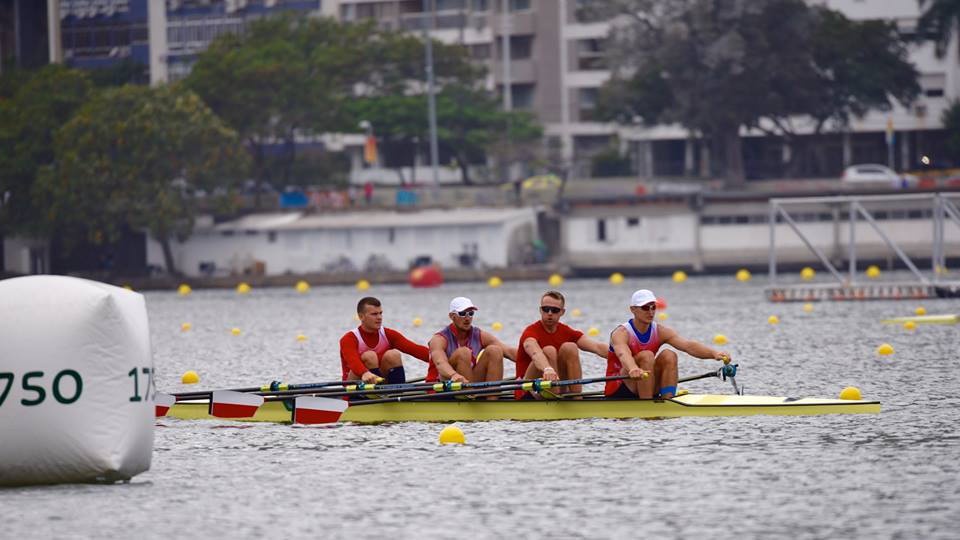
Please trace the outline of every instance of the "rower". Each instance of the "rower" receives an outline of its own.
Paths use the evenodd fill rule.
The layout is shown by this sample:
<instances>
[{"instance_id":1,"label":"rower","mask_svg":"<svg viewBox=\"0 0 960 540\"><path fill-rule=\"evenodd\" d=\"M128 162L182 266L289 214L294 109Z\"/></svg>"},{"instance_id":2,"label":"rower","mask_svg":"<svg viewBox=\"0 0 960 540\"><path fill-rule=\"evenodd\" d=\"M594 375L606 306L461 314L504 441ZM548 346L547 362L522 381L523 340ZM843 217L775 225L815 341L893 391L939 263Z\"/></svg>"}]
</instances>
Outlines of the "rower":
<instances>
[{"instance_id":1,"label":"rower","mask_svg":"<svg viewBox=\"0 0 960 540\"><path fill-rule=\"evenodd\" d=\"M425 362L429 362L429 352L427 348L408 339L396 330L383 327L383 311L380 300L373 297L364 297L357 303L357 312L360 323L358 327L344 334L340 340L340 355L342 367L342 380L360 380L365 383L375 384L385 377L388 384L402 384L406 382L401 352L415 357Z\"/></svg>"},{"instance_id":2,"label":"rower","mask_svg":"<svg viewBox=\"0 0 960 540\"><path fill-rule=\"evenodd\" d=\"M579 379L583 376L579 353L580 349L605 358L607 351L607 344L588 338L580 331L559 321L565 312L565 298L562 293L552 290L544 293L540 299L540 319L525 328L519 340L516 379L535 379L542 378L549 381ZM580 394L581 385L572 385L555 390L560 393ZM517 399L525 397L523 392L517 391Z\"/></svg>"},{"instance_id":3,"label":"rower","mask_svg":"<svg viewBox=\"0 0 960 540\"><path fill-rule=\"evenodd\" d=\"M516 348L506 346L496 336L473 325L474 317L478 309L468 297L456 297L450 302L448 315L452 323L433 335L428 343L431 360L427 375L426 381L448 380L455 382L480 382L501 380L503 376L503 357L515 359L517 355Z\"/></svg>"},{"instance_id":4,"label":"rower","mask_svg":"<svg viewBox=\"0 0 960 540\"><path fill-rule=\"evenodd\" d=\"M730 357L727 353L716 350L701 343L682 337L674 330L653 321L657 306L656 296L650 290L642 289L632 293L629 308L634 317L618 326L611 334L606 375L610 377L621 375L630 377L628 379L607 381L604 395L611 398L631 398L650 399L656 397L664 399L672 398L676 394L678 373L676 351L660 348L665 344L700 359L715 359L729 364Z\"/></svg>"}]
</instances>

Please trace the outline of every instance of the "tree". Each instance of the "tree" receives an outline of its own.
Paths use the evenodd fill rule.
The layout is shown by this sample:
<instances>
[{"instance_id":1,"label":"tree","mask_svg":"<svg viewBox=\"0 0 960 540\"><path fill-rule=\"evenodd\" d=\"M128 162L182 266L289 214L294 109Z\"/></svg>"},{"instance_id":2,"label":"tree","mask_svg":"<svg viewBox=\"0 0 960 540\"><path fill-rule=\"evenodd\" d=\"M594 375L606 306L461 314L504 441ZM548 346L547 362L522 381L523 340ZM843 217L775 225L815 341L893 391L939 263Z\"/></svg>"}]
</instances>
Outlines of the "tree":
<instances>
[{"instance_id":1,"label":"tree","mask_svg":"<svg viewBox=\"0 0 960 540\"><path fill-rule=\"evenodd\" d=\"M892 96L907 103L917 94L916 71L906 60L906 50L889 24L878 22L853 23L835 11L810 7L801 0L765 0L750 2L715 2L711 0L614 0L613 5L624 17L614 32L614 76L602 91L601 100L608 102L603 111L608 118L652 124L674 121L713 143L730 186L740 186L744 179L739 131L744 127L757 128L794 140L800 128L791 123L799 119L812 120L817 134L829 119L845 126L851 115L861 115L871 108L890 108Z\"/></svg>"},{"instance_id":2,"label":"tree","mask_svg":"<svg viewBox=\"0 0 960 540\"><path fill-rule=\"evenodd\" d=\"M757 108L763 113L753 127L773 136L781 136L792 150L792 164L798 163L798 158L820 163L820 173L825 172L821 148L815 145L802 151L799 134L809 132L814 143L827 128L846 129L851 119L864 116L870 111L890 111L896 101L906 106L913 102L920 92L917 69L908 61L909 53L905 43L899 37L895 24L878 20L852 21L837 11L814 7L807 11L811 24L809 34L800 37L807 41L792 63L784 59L769 85L774 91L764 94Z\"/></svg>"},{"instance_id":3,"label":"tree","mask_svg":"<svg viewBox=\"0 0 960 540\"><path fill-rule=\"evenodd\" d=\"M439 147L452 157L466 184L472 184L469 165L483 159L488 152L499 147L516 149L539 139L542 133L541 127L531 115L524 112L503 111L494 95L483 88L485 71L470 60L467 50L459 45L449 45L434 40L432 44L436 87L437 138ZM429 128L427 118L427 89L423 81L425 70L425 44L420 37L407 34L387 32L379 34L375 46L379 62L369 74L358 100L351 103L351 111L356 120L365 120L375 126L377 137L387 145L398 145L410 149L425 146L429 139ZM512 145L502 143L509 140Z\"/></svg>"},{"instance_id":4,"label":"tree","mask_svg":"<svg viewBox=\"0 0 960 540\"><path fill-rule=\"evenodd\" d=\"M256 21L242 36L231 34L220 36L199 58L185 82L186 86L201 96L214 112L235 129L252 157L252 175L257 183L257 206L262 184L277 180L285 184L290 183L294 169L297 136L355 130L356 126L345 112L356 85L366 80L382 49L368 46L376 39L377 31L373 24L341 24L330 19L282 16Z\"/></svg>"},{"instance_id":5,"label":"tree","mask_svg":"<svg viewBox=\"0 0 960 540\"><path fill-rule=\"evenodd\" d=\"M0 236L13 233L32 234L42 233L42 217L44 208L35 202L34 191L39 169L54 162L54 146L53 135L59 127L66 123L87 99L92 89L89 77L86 73L59 65L49 65L32 72L16 72L11 75L4 75L0 90Z\"/></svg>"},{"instance_id":6,"label":"tree","mask_svg":"<svg viewBox=\"0 0 960 540\"><path fill-rule=\"evenodd\" d=\"M937 57L942 58L945 54L952 38L960 27L960 0L918 0L919 5L923 11L917 25L917 38L922 41L931 38L935 39L935 50Z\"/></svg>"},{"instance_id":7,"label":"tree","mask_svg":"<svg viewBox=\"0 0 960 540\"><path fill-rule=\"evenodd\" d=\"M40 174L38 195L46 209L47 228L76 241L75 234L85 234L94 245L113 241L124 225L137 229L146 228L162 246L166 268L172 274L177 275L170 244L173 237L183 241L191 233L198 200L196 189L210 193L229 190L245 166L245 155L234 132L212 113L195 94L172 87L125 86L105 90L86 103L55 136L56 163Z\"/></svg>"}]
</instances>

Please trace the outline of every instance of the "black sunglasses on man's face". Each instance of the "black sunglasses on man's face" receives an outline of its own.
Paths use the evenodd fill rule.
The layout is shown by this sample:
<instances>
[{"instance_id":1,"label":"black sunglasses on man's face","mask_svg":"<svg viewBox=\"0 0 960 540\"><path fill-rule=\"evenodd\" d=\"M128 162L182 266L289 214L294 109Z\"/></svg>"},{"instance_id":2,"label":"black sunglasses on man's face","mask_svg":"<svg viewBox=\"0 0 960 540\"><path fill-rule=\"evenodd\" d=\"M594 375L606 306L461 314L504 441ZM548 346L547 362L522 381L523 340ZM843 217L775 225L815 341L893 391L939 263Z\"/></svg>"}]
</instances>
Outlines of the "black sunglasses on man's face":
<instances>
[{"instance_id":1,"label":"black sunglasses on man's face","mask_svg":"<svg viewBox=\"0 0 960 540\"><path fill-rule=\"evenodd\" d=\"M470 309L466 310L457 312L457 314L461 317L473 317L476 311L477 310Z\"/></svg>"},{"instance_id":2,"label":"black sunglasses on man's face","mask_svg":"<svg viewBox=\"0 0 960 540\"><path fill-rule=\"evenodd\" d=\"M657 308L657 304L652 302L642 306L638 306L640 310L647 311L655 311Z\"/></svg>"},{"instance_id":3,"label":"black sunglasses on man's face","mask_svg":"<svg viewBox=\"0 0 960 540\"><path fill-rule=\"evenodd\" d=\"M546 313L557 314L561 312L563 308L551 306L541 306L540 308L542 312Z\"/></svg>"}]
</instances>

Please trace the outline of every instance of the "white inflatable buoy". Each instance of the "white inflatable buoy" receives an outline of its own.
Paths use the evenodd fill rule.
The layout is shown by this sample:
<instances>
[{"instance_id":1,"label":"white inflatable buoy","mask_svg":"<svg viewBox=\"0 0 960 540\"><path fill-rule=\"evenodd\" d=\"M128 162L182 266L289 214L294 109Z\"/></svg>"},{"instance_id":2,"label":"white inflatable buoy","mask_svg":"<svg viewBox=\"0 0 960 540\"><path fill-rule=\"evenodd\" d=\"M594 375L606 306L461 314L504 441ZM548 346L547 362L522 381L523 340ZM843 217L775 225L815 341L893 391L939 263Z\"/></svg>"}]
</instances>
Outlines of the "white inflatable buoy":
<instances>
[{"instance_id":1,"label":"white inflatable buoy","mask_svg":"<svg viewBox=\"0 0 960 540\"><path fill-rule=\"evenodd\" d=\"M0 485L20 485L127 480L150 467L153 444L155 387L147 315L143 296L124 289L92 281L60 276L30 276L0 281L0 359L2 363L0 387L0 453Z\"/></svg>"}]
</instances>

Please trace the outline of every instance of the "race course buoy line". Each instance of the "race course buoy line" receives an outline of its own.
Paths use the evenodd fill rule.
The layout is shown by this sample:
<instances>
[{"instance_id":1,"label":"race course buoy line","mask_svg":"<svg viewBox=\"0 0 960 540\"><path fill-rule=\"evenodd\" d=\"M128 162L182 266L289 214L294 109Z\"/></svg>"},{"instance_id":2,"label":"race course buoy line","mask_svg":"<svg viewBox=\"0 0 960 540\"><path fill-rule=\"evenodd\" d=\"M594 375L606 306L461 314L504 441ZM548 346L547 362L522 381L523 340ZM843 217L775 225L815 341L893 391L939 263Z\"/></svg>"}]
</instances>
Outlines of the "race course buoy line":
<instances>
[{"instance_id":1,"label":"race course buoy line","mask_svg":"<svg viewBox=\"0 0 960 540\"><path fill-rule=\"evenodd\" d=\"M0 485L26 485L85 482L110 482L126 480L150 468L153 445L155 389L147 314L143 296L119 287L66 276L29 276L0 281L0 357L3 361L0 383Z\"/></svg>"}]
</instances>

